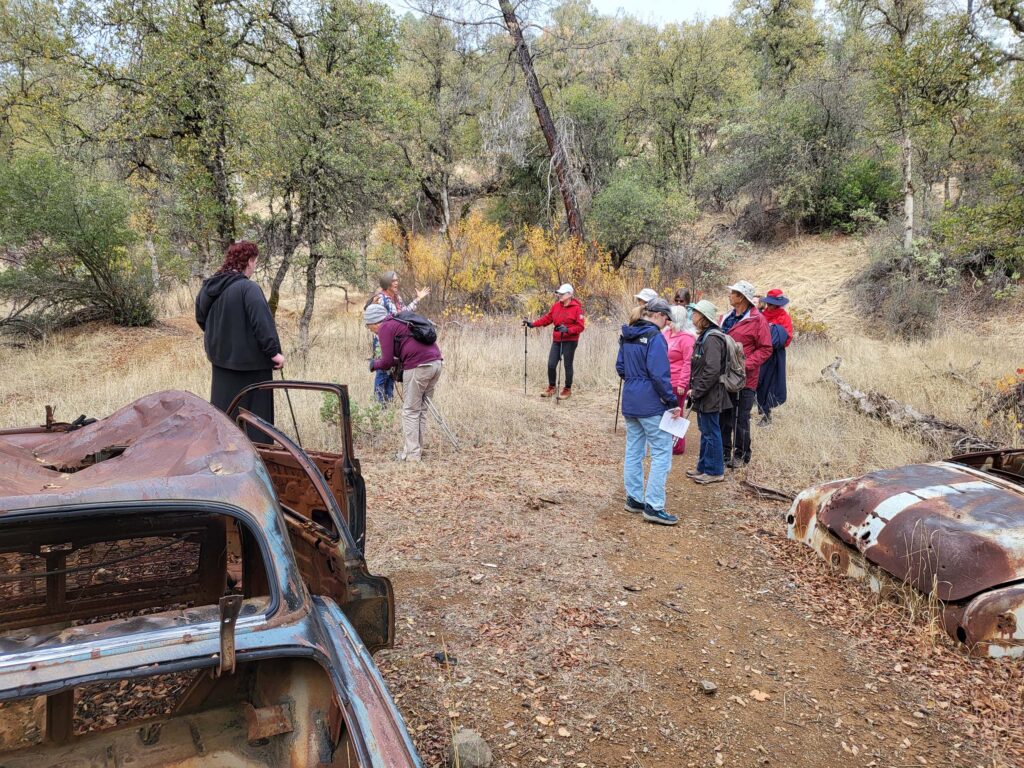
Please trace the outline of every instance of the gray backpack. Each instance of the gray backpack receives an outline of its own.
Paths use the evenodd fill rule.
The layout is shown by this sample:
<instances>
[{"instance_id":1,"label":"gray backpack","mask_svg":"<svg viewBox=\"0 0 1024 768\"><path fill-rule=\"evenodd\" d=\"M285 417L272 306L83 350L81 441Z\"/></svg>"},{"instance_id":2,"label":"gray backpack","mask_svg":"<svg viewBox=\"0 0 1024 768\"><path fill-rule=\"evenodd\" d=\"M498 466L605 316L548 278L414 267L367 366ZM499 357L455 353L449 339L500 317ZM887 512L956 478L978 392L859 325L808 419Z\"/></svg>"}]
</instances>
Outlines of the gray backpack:
<instances>
[{"instance_id":1,"label":"gray backpack","mask_svg":"<svg viewBox=\"0 0 1024 768\"><path fill-rule=\"evenodd\" d=\"M724 337L726 348L725 363L723 372L719 380L725 387L727 391L734 394L740 392L746 385L747 376L745 362L745 353L741 344L732 337L718 329L711 332Z\"/></svg>"}]
</instances>

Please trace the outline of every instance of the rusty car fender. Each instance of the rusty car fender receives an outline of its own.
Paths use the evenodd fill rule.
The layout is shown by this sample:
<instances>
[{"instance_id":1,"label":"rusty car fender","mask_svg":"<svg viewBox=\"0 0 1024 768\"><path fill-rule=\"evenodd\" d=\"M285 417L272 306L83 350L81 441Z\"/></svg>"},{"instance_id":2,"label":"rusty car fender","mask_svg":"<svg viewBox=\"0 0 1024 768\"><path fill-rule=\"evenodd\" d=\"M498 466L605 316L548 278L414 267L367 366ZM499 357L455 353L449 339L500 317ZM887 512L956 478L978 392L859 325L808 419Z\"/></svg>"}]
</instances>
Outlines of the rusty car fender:
<instances>
[{"instance_id":1,"label":"rusty car fender","mask_svg":"<svg viewBox=\"0 0 1024 768\"><path fill-rule=\"evenodd\" d=\"M349 619L333 600L319 596L312 596L313 609L324 629L324 646L320 649L332 663L325 666L339 690L344 692L344 704L353 744L362 765L378 768L423 768L404 721L378 669Z\"/></svg>"}]
</instances>

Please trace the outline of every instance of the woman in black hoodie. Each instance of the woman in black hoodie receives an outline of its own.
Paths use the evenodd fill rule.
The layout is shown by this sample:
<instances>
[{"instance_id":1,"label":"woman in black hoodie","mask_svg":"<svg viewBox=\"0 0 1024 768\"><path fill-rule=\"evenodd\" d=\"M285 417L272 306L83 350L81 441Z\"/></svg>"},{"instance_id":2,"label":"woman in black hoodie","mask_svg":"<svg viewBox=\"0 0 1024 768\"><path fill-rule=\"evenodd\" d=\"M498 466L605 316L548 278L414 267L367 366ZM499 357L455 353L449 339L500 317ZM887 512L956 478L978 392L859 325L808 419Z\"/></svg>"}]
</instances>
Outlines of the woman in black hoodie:
<instances>
[{"instance_id":1,"label":"woman in black hoodie","mask_svg":"<svg viewBox=\"0 0 1024 768\"><path fill-rule=\"evenodd\" d=\"M247 385L271 380L273 369L283 368L284 360L274 320L261 288L249 279L254 270L259 251L254 243L241 241L228 246L223 264L214 275L205 280L196 298L196 321L204 333L204 347L212 368L211 403L225 412L236 395ZM239 405L272 424L274 420L273 393L269 389L249 394Z\"/></svg>"}]
</instances>

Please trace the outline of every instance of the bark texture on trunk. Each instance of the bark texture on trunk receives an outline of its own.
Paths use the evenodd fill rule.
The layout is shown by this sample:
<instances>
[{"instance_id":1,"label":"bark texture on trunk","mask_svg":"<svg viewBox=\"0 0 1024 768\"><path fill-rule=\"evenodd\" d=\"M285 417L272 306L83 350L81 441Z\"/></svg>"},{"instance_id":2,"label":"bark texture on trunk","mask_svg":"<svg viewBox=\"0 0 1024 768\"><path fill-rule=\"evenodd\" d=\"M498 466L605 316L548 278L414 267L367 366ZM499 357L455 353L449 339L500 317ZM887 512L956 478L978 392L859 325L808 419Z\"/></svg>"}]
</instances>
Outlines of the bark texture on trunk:
<instances>
[{"instance_id":1,"label":"bark texture on trunk","mask_svg":"<svg viewBox=\"0 0 1024 768\"><path fill-rule=\"evenodd\" d=\"M549 151L566 212L568 231L582 240L584 236L583 223L572 185L567 160L558 137L557 130L545 100L535 72L531 55L523 35L521 25L510 0L498 0L505 25L513 41L514 50L525 78L527 88Z\"/></svg>"},{"instance_id":2,"label":"bark texture on trunk","mask_svg":"<svg viewBox=\"0 0 1024 768\"><path fill-rule=\"evenodd\" d=\"M307 263L306 272L305 298L303 310L299 320L299 348L303 362L307 359L309 348L309 328L313 314L315 299L317 274L318 266L323 257L319 252L319 242L311 242L309 258Z\"/></svg>"},{"instance_id":3,"label":"bark texture on trunk","mask_svg":"<svg viewBox=\"0 0 1024 768\"><path fill-rule=\"evenodd\" d=\"M902 164L904 207L903 228L903 250L908 253L913 249L914 235L914 190L912 178L912 162L913 146L909 130L904 128L901 144L902 148Z\"/></svg>"}]
</instances>

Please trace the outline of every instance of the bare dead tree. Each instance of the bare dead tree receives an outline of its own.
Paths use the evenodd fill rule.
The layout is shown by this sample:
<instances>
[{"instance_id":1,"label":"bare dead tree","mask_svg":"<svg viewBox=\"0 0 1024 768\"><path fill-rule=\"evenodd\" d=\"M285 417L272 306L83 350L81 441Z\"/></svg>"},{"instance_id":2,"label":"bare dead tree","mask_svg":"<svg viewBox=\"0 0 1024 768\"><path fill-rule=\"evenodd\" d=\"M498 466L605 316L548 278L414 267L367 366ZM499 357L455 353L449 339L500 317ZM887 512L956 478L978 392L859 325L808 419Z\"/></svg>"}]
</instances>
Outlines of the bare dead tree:
<instances>
[{"instance_id":1,"label":"bare dead tree","mask_svg":"<svg viewBox=\"0 0 1024 768\"><path fill-rule=\"evenodd\" d=\"M467 15L457 18L447 14L442 3L431 0L409 4L419 12L459 24L480 27L500 25L507 31L512 43L512 55L517 61L524 77L526 88L546 144L552 168L555 174L566 214L567 226L570 235L584 239L583 219L575 192L572 172L565 147L546 101L533 64L533 57L523 31L524 25L517 11L518 5L509 0L496 0L497 8L485 2L478 2L478 7L498 13L472 18Z\"/></svg>"},{"instance_id":2,"label":"bare dead tree","mask_svg":"<svg viewBox=\"0 0 1024 768\"><path fill-rule=\"evenodd\" d=\"M524 38L520 21L510 0L499 0L499 5L505 25L513 42L514 51L524 75L526 86L542 132L544 136L565 208L569 233L581 239L584 237L583 223L572 182L572 178L564 149L535 72L532 57Z\"/></svg>"}]
</instances>

